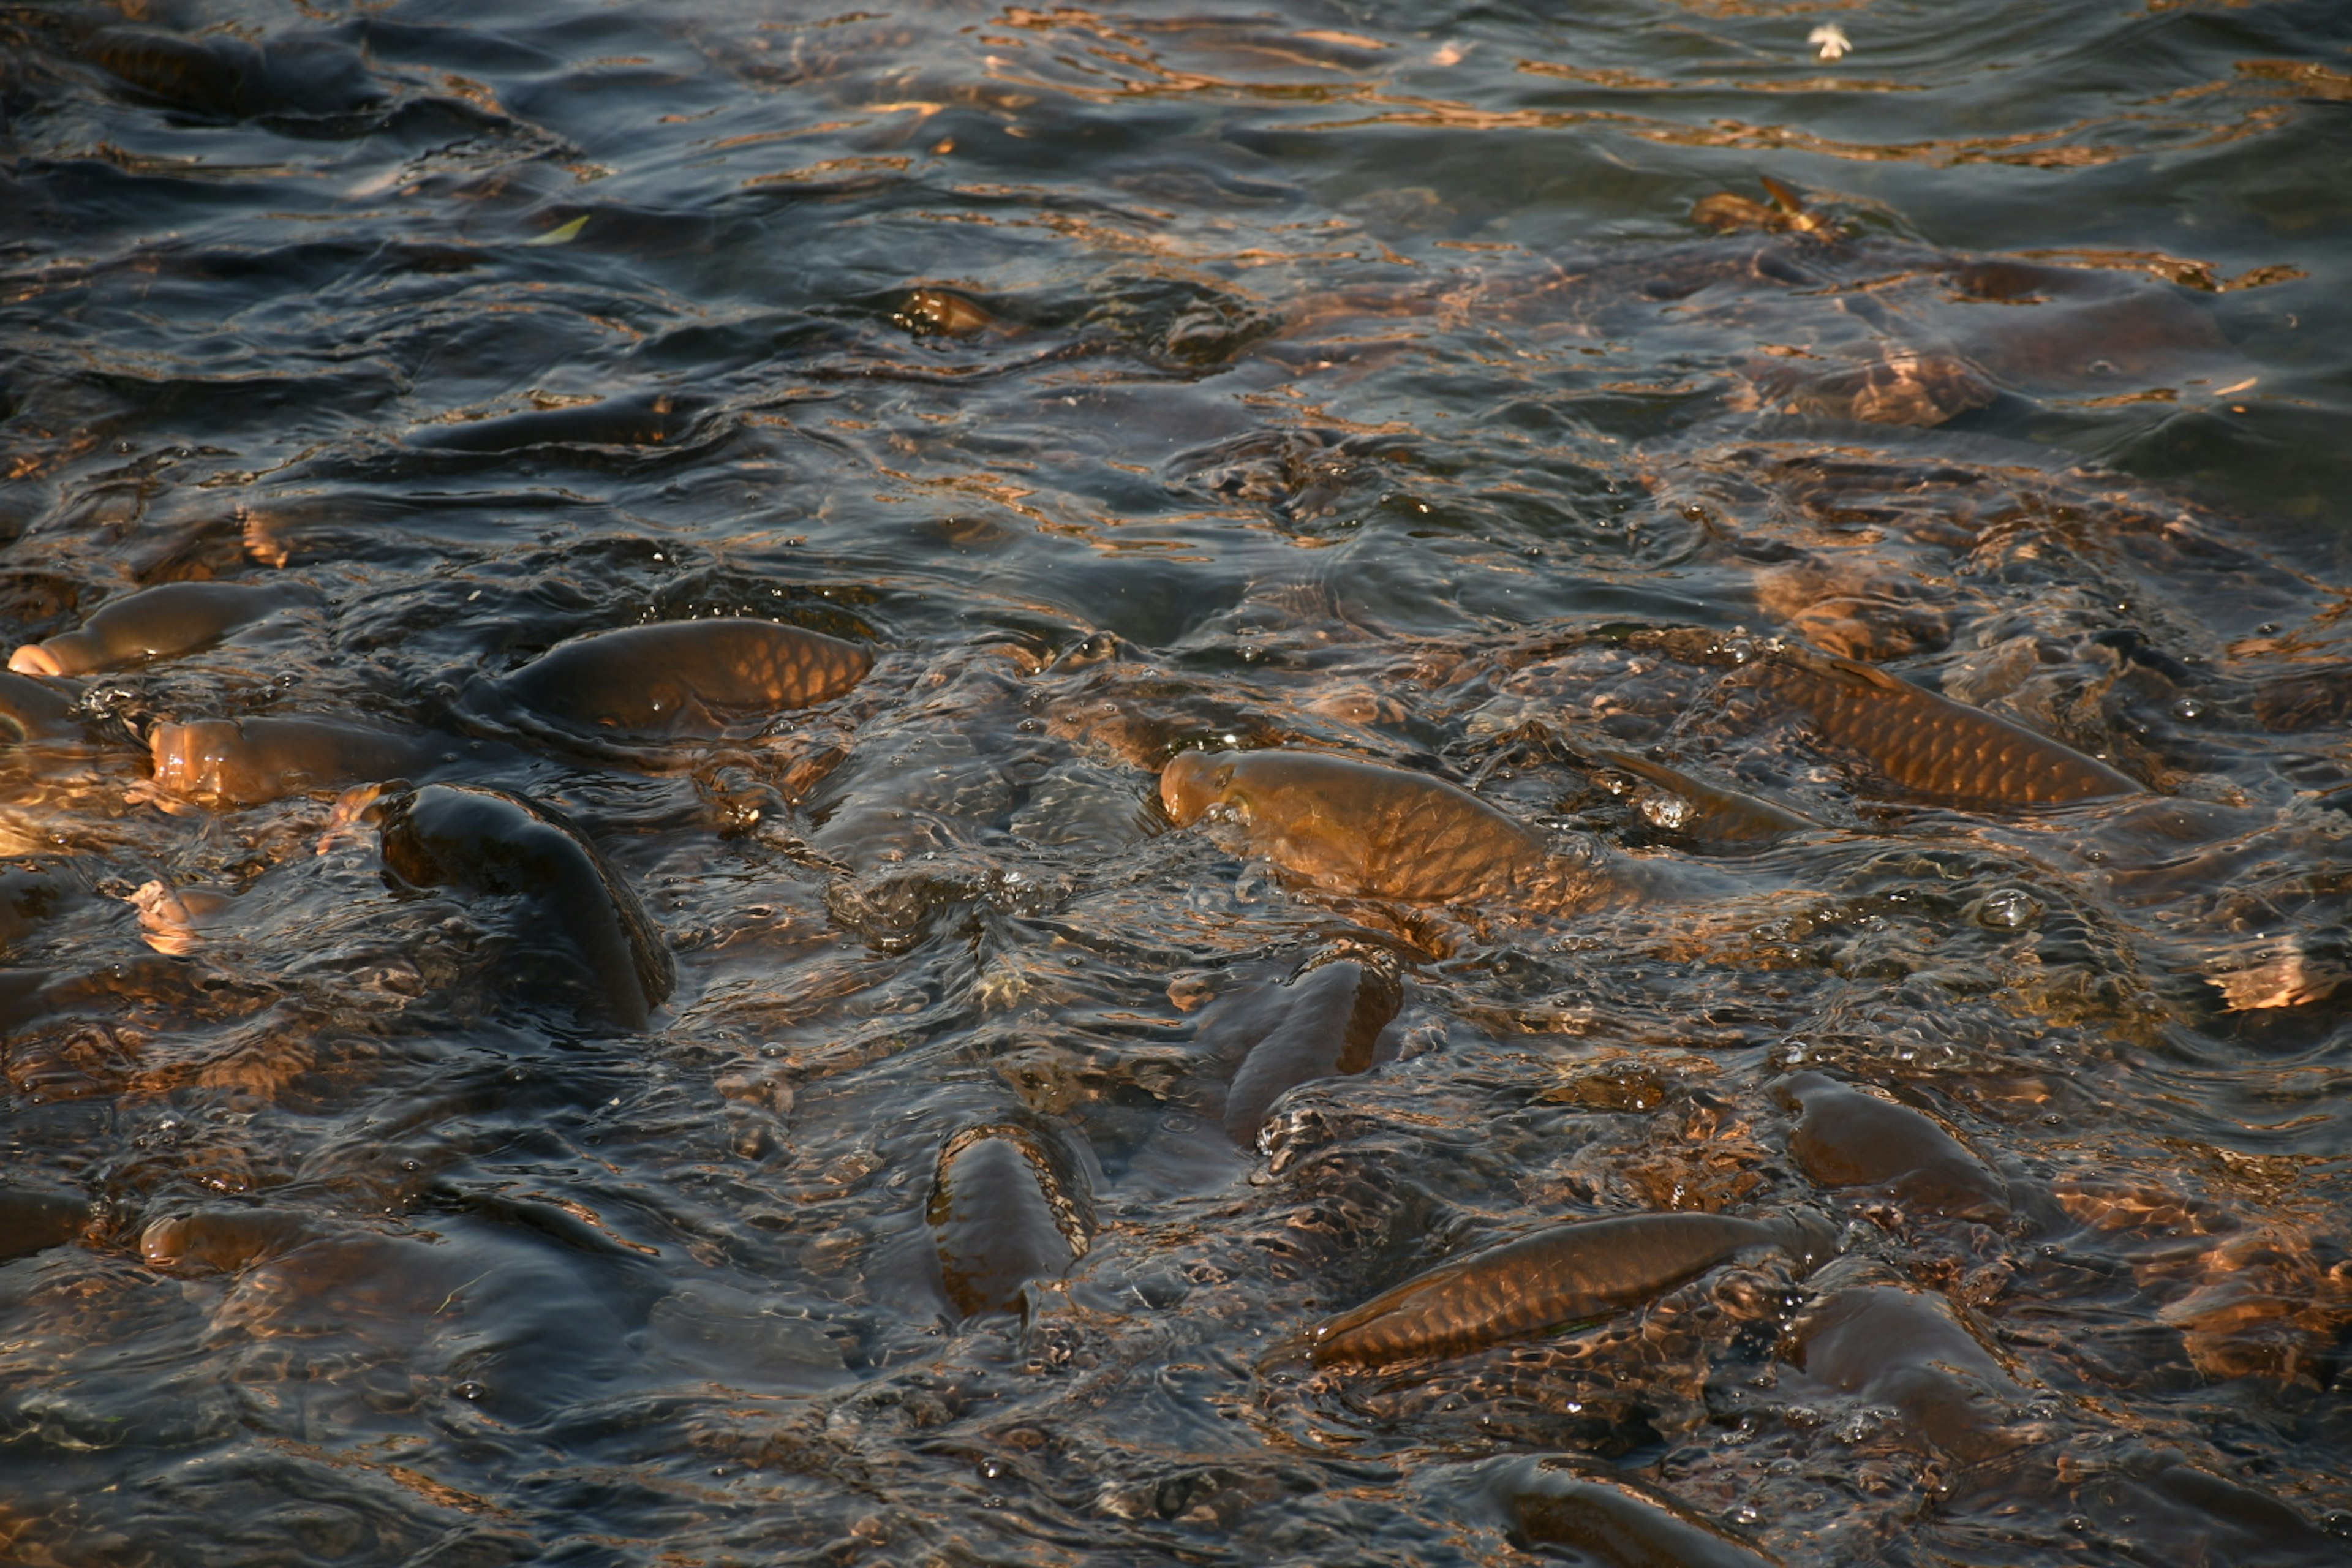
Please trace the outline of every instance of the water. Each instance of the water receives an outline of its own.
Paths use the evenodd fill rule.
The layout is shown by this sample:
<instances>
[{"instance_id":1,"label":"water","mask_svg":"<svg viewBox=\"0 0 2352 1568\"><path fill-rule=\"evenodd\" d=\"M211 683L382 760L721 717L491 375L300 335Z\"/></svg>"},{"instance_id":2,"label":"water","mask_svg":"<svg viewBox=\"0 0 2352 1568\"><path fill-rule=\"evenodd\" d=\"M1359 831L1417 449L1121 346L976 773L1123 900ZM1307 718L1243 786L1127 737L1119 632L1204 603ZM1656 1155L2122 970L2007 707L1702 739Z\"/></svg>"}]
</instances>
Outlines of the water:
<instances>
[{"instance_id":1,"label":"water","mask_svg":"<svg viewBox=\"0 0 2352 1568\"><path fill-rule=\"evenodd\" d=\"M68 631L140 585L212 578L299 584L299 602L206 649L91 677L0 762L7 887L5 1196L23 1256L0 1266L0 1542L26 1563L1513 1562L1621 1479L1639 1528L1733 1531L1787 1563L2331 1563L2347 1554L2346 800L2347 275L2352 26L2329 5L1368 6L780 12L722 5L127 4L0 13L4 607L11 646ZM619 1027L530 898L387 882L373 827L332 829L339 780L248 807L153 800L141 734L163 720L331 714L404 736L422 776L514 789L570 814L635 889L673 950L678 984L646 1033ZM1289 742L1449 776L1569 848L1585 833L1664 892L1585 912L1384 902L1298 885L1215 827L1172 828L1154 775L1178 747ZM1846 1255L1816 1272L1762 1250L1563 1333L1382 1370L1306 1365L1292 1337L1424 1268L1549 1222L1675 1208L1827 1216ZM716 614L779 618L877 650L849 696L709 743L561 746L479 696L567 637ZM2041 811L1958 809L1904 789L1768 699L1774 637L1872 661L2108 761L2158 791ZM1292 1087L1244 1148L1222 1121L1238 1040L1303 965L1332 954L1395 968L1402 1001L1369 1071ZM936 1171L978 1131L997 1173L1049 1170L1066 1277L1031 1282L1016 1312L961 1316L939 1253ZM1867 1115L1805 1110L1800 1073L1880 1090L1960 1152L1941 1181L1843 1180ZM1703 805L1604 751L1765 800L1814 826L1712 838ZM26 1218L33 1193L90 1202L88 1226Z\"/></svg>"}]
</instances>

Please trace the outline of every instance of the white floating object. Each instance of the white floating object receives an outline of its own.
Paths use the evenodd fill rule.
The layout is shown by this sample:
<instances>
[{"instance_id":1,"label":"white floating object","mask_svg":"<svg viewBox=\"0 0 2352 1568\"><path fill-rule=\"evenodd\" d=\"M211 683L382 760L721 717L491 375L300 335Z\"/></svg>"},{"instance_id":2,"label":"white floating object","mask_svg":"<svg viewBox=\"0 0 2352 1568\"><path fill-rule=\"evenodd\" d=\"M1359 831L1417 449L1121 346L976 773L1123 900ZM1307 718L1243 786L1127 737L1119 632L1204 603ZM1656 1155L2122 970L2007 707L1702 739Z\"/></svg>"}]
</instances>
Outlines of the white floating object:
<instances>
[{"instance_id":1,"label":"white floating object","mask_svg":"<svg viewBox=\"0 0 2352 1568\"><path fill-rule=\"evenodd\" d=\"M1815 26L1808 37L1808 43L1816 47L1819 58L1825 61L1836 61L1850 52L1853 47L1851 41L1841 26L1832 23Z\"/></svg>"}]
</instances>

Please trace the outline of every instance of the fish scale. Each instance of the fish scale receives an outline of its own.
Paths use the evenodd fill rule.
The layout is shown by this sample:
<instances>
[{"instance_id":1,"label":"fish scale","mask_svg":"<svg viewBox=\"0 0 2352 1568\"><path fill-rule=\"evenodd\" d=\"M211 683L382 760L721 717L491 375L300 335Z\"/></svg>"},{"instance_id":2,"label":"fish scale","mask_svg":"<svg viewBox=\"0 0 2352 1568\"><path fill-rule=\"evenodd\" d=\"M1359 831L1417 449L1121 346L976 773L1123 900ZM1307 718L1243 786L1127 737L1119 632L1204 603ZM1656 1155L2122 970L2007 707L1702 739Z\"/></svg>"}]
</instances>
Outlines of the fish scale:
<instances>
[{"instance_id":1,"label":"fish scale","mask_svg":"<svg viewBox=\"0 0 2352 1568\"><path fill-rule=\"evenodd\" d=\"M1558 1226L1427 1271L1318 1326L1309 1335L1315 1363L1374 1365L1425 1355L1457 1353L1638 1305L1748 1249L1774 1246L1801 1259L1825 1256L1832 1243L1818 1228L1801 1220L1769 1222L1706 1213L1677 1212L1613 1216Z\"/></svg>"},{"instance_id":2,"label":"fish scale","mask_svg":"<svg viewBox=\"0 0 2352 1568\"><path fill-rule=\"evenodd\" d=\"M1759 684L1807 710L1824 740L1860 753L1892 782L1920 798L1952 805L2002 807L2049 805L2144 791L2145 785L2103 762L1992 714L1951 700L1868 666L1805 650L1785 649L1759 671Z\"/></svg>"}]
</instances>

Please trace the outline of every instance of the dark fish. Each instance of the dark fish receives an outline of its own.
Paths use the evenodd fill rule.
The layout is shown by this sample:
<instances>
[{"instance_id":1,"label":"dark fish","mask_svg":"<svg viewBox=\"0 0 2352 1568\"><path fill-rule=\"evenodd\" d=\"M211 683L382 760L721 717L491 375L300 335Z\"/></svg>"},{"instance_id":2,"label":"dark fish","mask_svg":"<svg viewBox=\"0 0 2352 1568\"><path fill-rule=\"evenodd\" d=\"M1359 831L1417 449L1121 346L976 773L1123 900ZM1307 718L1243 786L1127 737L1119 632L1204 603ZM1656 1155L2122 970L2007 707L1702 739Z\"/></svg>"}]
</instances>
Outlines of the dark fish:
<instances>
[{"instance_id":1,"label":"dark fish","mask_svg":"<svg viewBox=\"0 0 2352 1568\"><path fill-rule=\"evenodd\" d=\"M303 601L302 595L274 586L219 582L184 582L148 588L106 604L79 630L18 647L9 658L10 670L37 676L74 675L122 668L198 650L216 642L232 631Z\"/></svg>"},{"instance_id":2,"label":"dark fish","mask_svg":"<svg viewBox=\"0 0 2352 1568\"><path fill-rule=\"evenodd\" d=\"M941 1151L926 1211L949 1299L963 1316L1017 1310L1028 1281L1061 1278L1089 1246L1091 1221L1082 1192L1064 1173L1041 1141L1024 1127L998 1122L966 1129L949 1139Z\"/></svg>"},{"instance_id":3,"label":"dark fish","mask_svg":"<svg viewBox=\"0 0 2352 1568\"><path fill-rule=\"evenodd\" d=\"M648 625L592 636L562 644L502 679L498 689L520 708L589 735L619 732L661 737L717 737L732 722L824 702L852 689L871 669L872 655L861 646L801 627L750 618L717 618Z\"/></svg>"},{"instance_id":4,"label":"dark fish","mask_svg":"<svg viewBox=\"0 0 2352 1568\"><path fill-rule=\"evenodd\" d=\"M2030 1396L1940 1296L1889 1285L1851 1288L1830 1294L1798 1321L1794 1334L1794 1362L1810 1378L1873 1405L1894 1408L1911 1433L1963 1461L1990 1458L2017 1447L2020 1440L2002 1430L2004 1407L2025 1405Z\"/></svg>"},{"instance_id":5,"label":"dark fish","mask_svg":"<svg viewBox=\"0 0 2352 1568\"><path fill-rule=\"evenodd\" d=\"M1562 1456L1521 1456L1491 1461L1478 1467L1486 1500L1506 1517L1517 1545L1570 1547L1579 1562L1614 1568L1778 1568L1779 1560L1765 1553L1759 1546L1707 1521L1665 1495L1608 1474L1591 1463Z\"/></svg>"},{"instance_id":6,"label":"dark fish","mask_svg":"<svg viewBox=\"0 0 2352 1568\"><path fill-rule=\"evenodd\" d=\"M1944 353L1896 351L1853 363L1835 363L1824 370L1800 363L1775 363L1756 375L1759 395L1783 413L1912 427L1931 427L1995 401L2000 392L1977 367L1958 356Z\"/></svg>"},{"instance_id":7,"label":"dark fish","mask_svg":"<svg viewBox=\"0 0 2352 1568\"><path fill-rule=\"evenodd\" d=\"M1866 1186L1886 1191L1927 1213L1993 1221L2009 1214L2007 1184L1931 1117L1809 1071L1779 1080L1770 1089L1780 1104L1801 1113L1789 1149L1811 1179L1826 1188Z\"/></svg>"},{"instance_id":8,"label":"dark fish","mask_svg":"<svg viewBox=\"0 0 2352 1568\"><path fill-rule=\"evenodd\" d=\"M24 674L0 672L0 734L16 741L78 736L84 731L75 721L76 699L68 693Z\"/></svg>"},{"instance_id":9,"label":"dark fish","mask_svg":"<svg viewBox=\"0 0 2352 1568\"><path fill-rule=\"evenodd\" d=\"M663 393L626 395L583 405L535 410L490 418L422 427L406 437L410 446L453 452L498 453L544 446L655 447L668 443L691 427L691 411L683 400Z\"/></svg>"},{"instance_id":10,"label":"dark fish","mask_svg":"<svg viewBox=\"0 0 2352 1568\"><path fill-rule=\"evenodd\" d=\"M1248 1049L1227 1090L1224 1118L1225 1130L1238 1145L1252 1147L1273 1103L1292 1088L1316 1079L1364 1072L1372 1063L1378 1037L1398 1013L1403 996L1392 960L1369 953L1324 962L1288 984L1250 993L1220 1008L1203 1030L1222 1039L1243 1041Z\"/></svg>"},{"instance_id":11,"label":"dark fish","mask_svg":"<svg viewBox=\"0 0 2352 1568\"><path fill-rule=\"evenodd\" d=\"M369 74L362 58L352 49L320 39L282 40L264 47L230 37L187 37L151 28L111 26L96 30L82 41L79 53L142 95L173 108L231 118L273 115L324 116L352 113L382 102L386 95Z\"/></svg>"},{"instance_id":12,"label":"dark fish","mask_svg":"<svg viewBox=\"0 0 2352 1568\"><path fill-rule=\"evenodd\" d=\"M1513 897L1529 892L1547 871L1546 842L1540 836L1459 787L1424 774L1322 752L1279 750L1182 753L1166 764L1160 778L1161 803L1178 826L1189 826L1215 807L1244 828L1251 849L1315 885L1340 892L1433 902Z\"/></svg>"},{"instance_id":13,"label":"dark fish","mask_svg":"<svg viewBox=\"0 0 2352 1568\"><path fill-rule=\"evenodd\" d=\"M81 884L51 871L21 868L0 872L0 945L10 945L30 935L64 909L80 901L88 895Z\"/></svg>"},{"instance_id":14,"label":"dark fish","mask_svg":"<svg viewBox=\"0 0 2352 1568\"><path fill-rule=\"evenodd\" d=\"M675 967L659 931L625 880L569 817L527 797L488 787L432 784L380 802L383 855L389 869L410 886L467 889L491 895L519 895L533 901L596 981L615 1016L626 1028L640 1029L675 985Z\"/></svg>"},{"instance_id":15,"label":"dark fish","mask_svg":"<svg viewBox=\"0 0 2352 1568\"><path fill-rule=\"evenodd\" d=\"M1601 748L1584 748L1591 757L1606 766L1644 781L1672 798L1674 804L1638 803L1650 825L1705 848L1755 847L1819 826L1806 817L1755 796L1708 783L1662 763L1630 753Z\"/></svg>"},{"instance_id":16,"label":"dark fish","mask_svg":"<svg viewBox=\"0 0 2352 1568\"><path fill-rule=\"evenodd\" d=\"M1441 1266L1315 1328L1309 1334L1314 1363L1374 1365L1421 1356L1457 1353L1584 1320L1602 1317L1642 1303L1747 1250L1777 1247L1809 1267L1827 1257L1834 1244L1824 1225L1809 1217L1760 1221L1707 1213L1658 1213L1609 1217L1561 1225Z\"/></svg>"},{"instance_id":17,"label":"dark fish","mask_svg":"<svg viewBox=\"0 0 2352 1568\"><path fill-rule=\"evenodd\" d=\"M2324 665L2263 683L2255 691L2252 701L2254 716L2263 727L2273 731L2291 732L2340 724L2352 715L2352 665Z\"/></svg>"},{"instance_id":18,"label":"dark fish","mask_svg":"<svg viewBox=\"0 0 2352 1568\"><path fill-rule=\"evenodd\" d=\"M903 330L917 336L946 335L959 337L974 335L999 324L998 318L979 303L960 292L936 288L923 288L911 291L892 320Z\"/></svg>"},{"instance_id":19,"label":"dark fish","mask_svg":"<svg viewBox=\"0 0 2352 1568\"><path fill-rule=\"evenodd\" d=\"M236 806L260 804L299 793L388 779L415 771L425 759L427 746L417 738L325 719L290 716L159 722L149 732L155 785L170 794Z\"/></svg>"},{"instance_id":20,"label":"dark fish","mask_svg":"<svg viewBox=\"0 0 2352 1568\"><path fill-rule=\"evenodd\" d=\"M69 1240L80 1234L90 1219L91 1207L86 1199L70 1193L0 1185L0 1261L27 1256Z\"/></svg>"},{"instance_id":21,"label":"dark fish","mask_svg":"<svg viewBox=\"0 0 2352 1568\"><path fill-rule=\"evenodd\" d=\"M1755 678L1760 686L1808 710L1823 739L1861 754L1887 779L1919 798L1955 805L1993 808L2048 805L2144 791L2144 786L2116 768L2001 718L1944 698L1873 667L1791 647L1763 663Z\"/></svg>"},{"instance_id":22,"label":"dark fish","mask_svg":"<svg viewBox=\"0 0 2352 1568\"><path fill-rule=\"evenodd\" d=\"M1968 358L2003 382L2030 388L2137 390L2153 380L2177 379L2183 369L2225 372L2233 378L2247 366L2231 353L2228 342L2192 296L2174 286L2102 268L2054 266L2006 257L1961 261L1946 275L1958 308L1938 311L1936 318Z\"/></svg>"}]
</instances>

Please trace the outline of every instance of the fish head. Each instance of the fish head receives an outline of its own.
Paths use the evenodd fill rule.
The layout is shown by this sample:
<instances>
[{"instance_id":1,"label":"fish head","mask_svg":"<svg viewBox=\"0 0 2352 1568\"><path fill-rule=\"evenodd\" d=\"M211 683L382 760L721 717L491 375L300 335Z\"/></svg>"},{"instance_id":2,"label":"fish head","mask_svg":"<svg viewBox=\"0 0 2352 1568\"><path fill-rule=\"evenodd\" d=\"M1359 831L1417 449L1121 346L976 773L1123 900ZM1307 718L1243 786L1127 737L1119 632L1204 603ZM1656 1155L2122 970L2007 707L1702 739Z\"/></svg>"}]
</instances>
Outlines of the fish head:
<instances>
[{"instance_id":1,"label":"fish head","mask_svg":"<svg viewBox=\"0 0 2352 1568\"><path fill-rule=\"evenodd\" d=\"M242 736L236 722L225 719L159 722L151 729L149 739L155 785L168 793L186 796L216 793L220 787L222 767L240 745Z\"/></svg>"},{"instance_id":2,"label":"fish head","mask_svg":"<svg viewBox=\"0 0 2352 1568\"><path fill-rule=\"evenodd\" d=\"M1180 827L1192 825L1213 805L1228 804L1235 783L1237 753L1189 751L1178 754L1164 766L1160 779L1160 798L1164 810Z\"/></svg>"}]
</instances>

